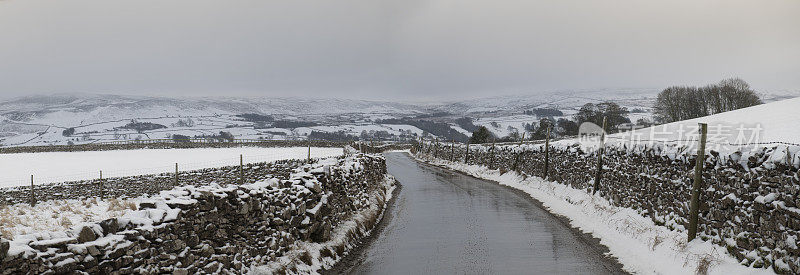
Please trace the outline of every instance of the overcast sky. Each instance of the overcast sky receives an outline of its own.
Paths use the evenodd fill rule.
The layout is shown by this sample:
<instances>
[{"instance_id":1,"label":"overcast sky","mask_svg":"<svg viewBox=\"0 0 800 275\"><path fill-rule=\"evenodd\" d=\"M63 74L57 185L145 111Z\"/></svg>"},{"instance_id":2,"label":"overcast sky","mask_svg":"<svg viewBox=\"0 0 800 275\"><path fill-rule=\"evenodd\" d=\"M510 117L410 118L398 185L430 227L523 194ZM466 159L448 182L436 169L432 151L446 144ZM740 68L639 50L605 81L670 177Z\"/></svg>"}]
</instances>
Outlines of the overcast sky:
<instances>
[{"instance_id":1,"label":"overcast sky","mask_svg":"<svg viewBox=\"0 0 800 275\"><path fill-rule=\"evenodd\" d=\"M284 0L152 0L119 1L99 0L0 0L0 97L71 92L158 95L295 96L414 100L462 99L484 95L523 94L554 90L628 87L661 88L670 85L712 83L729 76L741 76L760 91L800 90L800 1L669 0L591 1L561 0L544 1L526 0L483 1L473 0Z\"/></svg>"}]
</instances>

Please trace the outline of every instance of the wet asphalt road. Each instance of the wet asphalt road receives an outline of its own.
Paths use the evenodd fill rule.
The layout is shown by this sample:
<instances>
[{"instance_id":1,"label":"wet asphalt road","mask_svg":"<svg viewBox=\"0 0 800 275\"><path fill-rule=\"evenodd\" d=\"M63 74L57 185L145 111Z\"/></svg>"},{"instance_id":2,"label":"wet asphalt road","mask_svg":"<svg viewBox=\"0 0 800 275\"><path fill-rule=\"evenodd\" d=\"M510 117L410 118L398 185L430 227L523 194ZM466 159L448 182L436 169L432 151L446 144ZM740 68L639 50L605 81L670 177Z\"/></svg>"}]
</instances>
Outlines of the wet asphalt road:
<instances>
[{"instance_id":1,"label":"wet asphalt road","mask_svg":"<svg viewBox=\"0 0 800 275\"><path fill-rule=\"evenodd\" d=\"M396 195L394 204L387 209L384 219L367 242L327 273L376 274L612 274L623 273L615 262L602 256L603 248L596 240L565 225L563 221L544 210L525 193L444 169L416 162L404 153L386 153L388 172L396 177L402 188Z\"/></svg>"}]
</instances>

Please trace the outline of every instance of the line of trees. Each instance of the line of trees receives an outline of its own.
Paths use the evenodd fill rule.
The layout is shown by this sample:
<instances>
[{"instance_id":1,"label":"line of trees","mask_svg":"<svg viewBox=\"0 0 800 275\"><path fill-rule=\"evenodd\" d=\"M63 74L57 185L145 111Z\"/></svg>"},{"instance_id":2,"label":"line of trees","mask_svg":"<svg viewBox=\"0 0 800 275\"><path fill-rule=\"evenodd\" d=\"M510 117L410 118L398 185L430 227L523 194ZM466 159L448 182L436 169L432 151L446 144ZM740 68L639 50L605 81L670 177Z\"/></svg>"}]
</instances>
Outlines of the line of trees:
<instances>
[{"instance_id":1,"label":"line of trees","mask_svg":"<svg viewBox=\"0 0 800 275\"><path fill-rule=\"evenodd\" d=\"M654 125L696 118L758 105L763 103L758 94L752 89L748 83L739 78L723 79L718 83L701 87L685 86L675 86L669 87L660 92L654 105L654 121L640 117L636 122L636 127L648 127ZM632 112L613 102L603 102L598 104L588 103L582 106L572 119L562 118L556 120L551 117L541 118L538 123L527 123L523 125L525 131L534 139L545 139L548 127L551 131L551 137L578 135L578 126L587 121L602 126L604 116L606 120L606 131L613 133L622 130L624 125L631 125L631 121L627 115ZM476 143L491 142L494 137L488 129L483 127L474 131L470 141ZM524 113L537 115L556 114L545 109L535 109ZM520 133L513 132L509 136L501 139L505 141L519 138ZM460 125L472 121L468 119L456 122ZM644 110L635 109L634 112L644 112ZM496 128L500 126L492 124Z\"/></svg>"},{"instance_id":2,"label":"line of trees","mask_svg":"<svg viewBox=\"0 0 800 275\"><path fill-rule=\"evenodd\" d=\"M123 126L117 128L124 129L128 129L137 131L138 133L142 133L146 131L150 131L154 130L163 129L167 128L167 126L159 124L148 122L139 122L134 119L135 120L132 120L127 124Z\"/></svg>"},{"instance_id":3,"label":"line of trees","mask_svg":"<svg viewBox=\"0 0 800 275\"><path fill-rule=\"evenodd\" d=\"M472 123L472 118L468 117L463 117L455 120L455 123L461 128L470 132L474 132L478 130L480 128Z\"/></svg>"},{"instance_id":4,"label":"line of trees","mask_svg":"<svg viewBox=\"0 0 800 275\"><path fill-rule=\"evenodd\" d=\"M628 116L629 111L625 107L621 107L617 104L613 102L605 102L597 104L587 103L574 115L574 119L577 125L580 125L585 122L590 122L602 126L604 116L606 119L606 131L611 132L617 132L622 124L631 122Z\"/></svg>"},{"instance_id":5,"label":"line of trees","mask_svg":"<svg viewBox=\"0 0 800 275\"><path fill-rule=\"evenodd\" d=\"M563 112L557 109L545 108L534 108L536 109L528 110L524 111L524 114L529 115L535 115L539 117L545 117L564 116Z\"/></svg>"},{"instance_id":6,"label":"line of trees","mask_svg":"<svg viewBox=\"0 0 800 275\"><path fill-rule=\"evenodd\" d=\"M723 80L718 83L701 87L687 86L675 86L669 87L660 92L656 100L654 107L655 118L657 123L667 123L701 117L742 108L758 105L763 103L757 93L752 89L748 83L739 78L732 78Z\"/></svg>"},{"instance_id":7,"label":"line of trees","mask_svg":"<svg viewBox=\"0 0 800 275\"><path fill-rule=\"evenodd\" d=\"M411 125L417 127L425 132L442 138L445 140L454 140L458 142L466 142L469 138L468 136L453 129L448 123L438 122L428 120L405 118L397 119L393 118L391 119L379 119L375 121L375 123L382 124L405 125Z\"/></svg>"},{"instance_id":8,"label":"line of trees","mask_svg":"<svg viewBox=\"0 0 800 275\"><path fill-rule=\"evenodd\" d=\"M308 136L308 140L318 140L335 141L342 142L353 141L360 140L358 136L348 134L344 131L332 132L326 132L313 130Z\"/></svg>"}]
</instances>

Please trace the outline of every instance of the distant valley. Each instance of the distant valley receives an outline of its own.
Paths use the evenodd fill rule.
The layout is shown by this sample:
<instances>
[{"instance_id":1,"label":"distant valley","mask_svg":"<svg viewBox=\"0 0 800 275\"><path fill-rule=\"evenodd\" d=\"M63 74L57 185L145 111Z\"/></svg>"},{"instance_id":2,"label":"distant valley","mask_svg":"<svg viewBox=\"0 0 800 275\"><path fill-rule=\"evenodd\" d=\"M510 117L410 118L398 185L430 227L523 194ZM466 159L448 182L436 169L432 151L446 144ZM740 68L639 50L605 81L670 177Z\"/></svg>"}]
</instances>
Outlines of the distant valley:
<instances>
[{"instance_id":1,"label":"distant valley","mask_svg":"<svg viewBox=\"0 0 800 275\"><path fill-rule=\"evenodd\" d=\"M654 89L619 89L617 90L557 91L535 95L500 96L449 102L417 103L339 99L279 98L258 97L254 98L221 97L181 98L82 94L70 94L22 97L0 102L0 146L62 145L145 139L169 139L179 137L287 140L319 139L334 140L366 139L377 140L402 140L415 139L426 133L447 140L465 141L471 133L471 125L463 123L467 117L473 126L485 126L498 138L525 131L526 124L535 126L542 117L569 118L585 104L612 101L631 111L629 118L634 122L640 118L650 119L652 115L652 104L658 91ZM791 93L764 95L765 102L791 97ZM553 110L558 112L542 113L533 110Z\"/></svg>"}]
</instances>

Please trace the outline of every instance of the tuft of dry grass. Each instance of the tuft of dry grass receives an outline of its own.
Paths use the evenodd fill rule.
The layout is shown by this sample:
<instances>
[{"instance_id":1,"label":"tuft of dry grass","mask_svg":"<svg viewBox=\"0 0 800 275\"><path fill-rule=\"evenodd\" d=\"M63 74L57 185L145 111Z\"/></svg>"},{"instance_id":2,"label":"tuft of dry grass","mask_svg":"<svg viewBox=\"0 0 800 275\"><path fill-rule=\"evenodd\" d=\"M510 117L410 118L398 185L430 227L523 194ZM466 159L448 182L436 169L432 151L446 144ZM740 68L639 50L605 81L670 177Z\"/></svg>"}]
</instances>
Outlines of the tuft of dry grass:
<instances>
[{"instance_id":1,"label":"tuft of dry grass","mask_svg":"<svg viewBox=\"0 0 800 275\"><path fill-rule=\"evenodd\" d=\"M702 275L706 275L711 269L714 265L719 264L720 260L716 249L712 249L712 250L706 253L698 254L692 254L686 255L684 262L684 266L688 265L691 262L696 260L697 264L695 270L695 274Z\"/></svg>"},{"instance_id":2,"label":"tuft of dry grass","mask_svg":"<svg viewBox=\"0 0 800 275\"><path fill-rule=\"evenodd\" d=\"M334 258L334 256L333 252L329 247L325 247L320 251L320 255L323 257Z\"/></svg>"},{"instance_id":3,"label":"tuft of dry grass","mask_svg":"<svg viewBox=\"0 0 800 275\"><path fill-rule=\"evenodd\" d=\"M299 260L303 262L305 264L310 266L313 262L312 258L309 252L305 251L304 251L298 256Z\"/></svg>"},{"instance_id":4,"label":"tuft of dry grass","mask_svg":"<svg viewBox=\"0 0 800 275\"><path fill-rule=\"evenodd\" d=\"M110 198L109 201L108 211L123 211L127 209L133 210L137 210L138 208L136 204L134 202L130 201L122 201L115 198Z\"/></svg>"},{"instance_id":5,"label":"tuft of dry grass","mask_svg":"<svg viewBox=\"0 0 800 275\"><path fill-rule=\"evenodd\" d=\"M651 251L654 251L658 245L662 243L664 241L663 237L659 234L658 234L654 236L651 243L651 248L650 246Z\"/></svg>"},{"instance_id":6,"label":"tuft of dry grass","mask_svg":"<svg viewBox=\"0 0 800 275\"><path fill-rule=\"evenodd\" d=\"M135 202L129 201L123 201L113 198L112 198L108 200L108 211L124 211L125 209L136 210L138 209Z\"/></svg>"},{"instance_id":7,"label":"tuft of dry grass","mask_svg":"<svg viewBox=\"0 0 800 275\"><path fill-rule=\"evenodd\" d=\"M59 224L66 228L72 226L72 222L66 217L65 216L60 220Z\"/></svg>"},{"instance_id":8,"label":"tuft of dry grass","mask_svg":"<svg viewBox=\"0 0 800 275\"><path fill-rule=\"evenodd\" d=\"M91 197L93 198L88 198L85 200L81 201L82 205L87 208L88 208L94 205L97 205L97 198L95 197Z\"/></svg>"},{"instance_id":9,"label":"tuft of dry grass","mask_svg":"<svg viewBox=\"0 0 800 275\"><path fill-rule=\"evenodd\" d=\"M13 235L13 233L9 230L5 228L0 227L0 236L1 236L5 239L12 239Z\"/></svg>"},{"instance_id":10,"label":"tuft of dry grass","mask_svg":"<svg viewBox=\"0 0 800 275\"><path fill-rule=\"evenodd\" d=\"M19 223L18 218L14 215L11 214L7 208L3 208L5 209L0 209L0 224L4 225L0 227L0 236L6 239L10 239L13 237L13 233L9 228Z\"/></svg>"},{"instance_id":11,"label":"tuft of dry grass","mask_svg":"<svg viewBox=\"0 0 800 275\"><path fill-rule=\"evenodd\" d=\"M695 273L699 275L707 275L709 270L711 266L715 264L717 260L714 256L710 254L706 254L699 258L697 267Z\"/></svg>"},{"instance_id":12,"label":"tuft of dry grass","mask_svg":"<svg viewBox=\"0 0 800 275\"><path fill-rule=\"evenodd\" d=\"M112 198L108 200L109 204L107 210L110 211L121 211L124 209L121 202L115 198Z\"/></svg>"},{"instance_id":13,"label":"tuft of dry grass","mask_svg":"<svg viewBox=\"0 0 800 275\"><path fill-rule=\"evenodd\" d=\"M71 212L75 213L75 212L69 203L65 203L63 204L62 204L58 207L59 211L64 212Z\"/></svg>"},{"instance_id":14,"label":"tuft of dry grass","mask_svg":"<svg viewBox=\"0 0 800 275\"><path fill-rule=\"evenodd\" d=\"M687 249L688 245L687 240L682 237L677 237L673 239L673 240L675 247L679 249L677 250L684 253Z\"/></svg>"}]
</instances>

